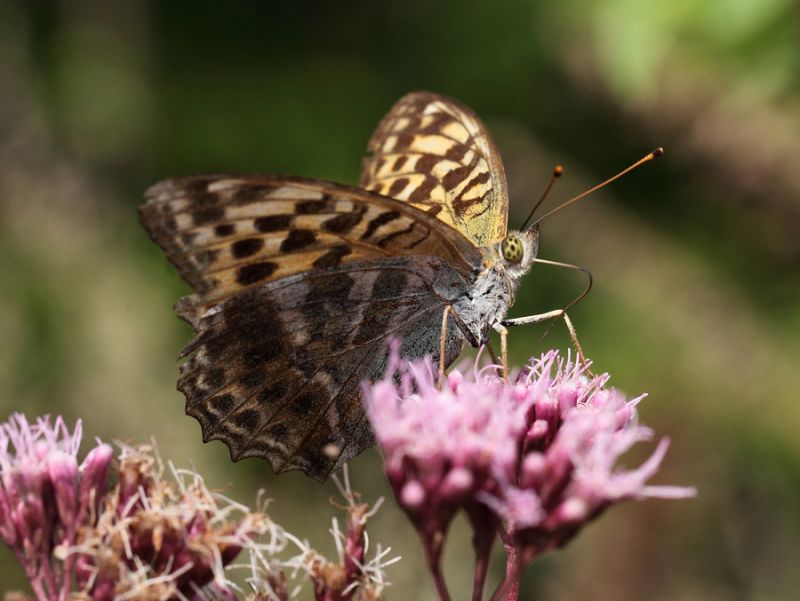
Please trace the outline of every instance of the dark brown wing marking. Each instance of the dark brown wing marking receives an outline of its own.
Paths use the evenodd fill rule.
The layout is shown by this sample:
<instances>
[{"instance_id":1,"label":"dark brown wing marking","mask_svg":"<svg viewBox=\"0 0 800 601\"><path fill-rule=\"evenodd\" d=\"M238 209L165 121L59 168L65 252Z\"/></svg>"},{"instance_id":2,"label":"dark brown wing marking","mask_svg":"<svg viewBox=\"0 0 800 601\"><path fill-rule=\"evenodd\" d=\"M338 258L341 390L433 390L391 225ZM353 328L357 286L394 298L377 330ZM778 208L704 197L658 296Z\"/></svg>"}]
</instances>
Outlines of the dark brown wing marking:
<instances>
[{"instance_id":1,"label":"dark brown wing marking","mask_svg":"<svg viewBox=\"0 0 800 601\"><path fill-rule=\"evenodd\" d=\"M431 257L399 257L343 265L331 270L301 274L253 287L200 315L192 303L182 305L198 333L187 346L179 387L187 397L187 413L199 419L205 440L220 439L228 445L233 459L251 456L265 457L278 472L297 468L322 481L337 466L373 443L360 401L360 381L381 376L386 366L388 342L394 335L402 341L401 354L417 358L438 348L443 307L467 287L459 273L440 259ZM450 323L446 362L453 362L464 342L455 323Z\"/></svg>"},{"instance_id":2,"label":"dark brown wing marking","mask_svg":"<svg viewBox=\"0 0 800 601\"><path fill-rule=\"evenodd\" d=\"M328 269L349 263L395 256L440 256L465 276L481 263L480 253L457 231L415 207L356 188L318 180L278 176L245 176L223 175L166 180L147 191L148 202L140 208L141 219L150 235L197 293L191 301L207 309L249 288L313 269Z\"/></svg>"}]
</instances>

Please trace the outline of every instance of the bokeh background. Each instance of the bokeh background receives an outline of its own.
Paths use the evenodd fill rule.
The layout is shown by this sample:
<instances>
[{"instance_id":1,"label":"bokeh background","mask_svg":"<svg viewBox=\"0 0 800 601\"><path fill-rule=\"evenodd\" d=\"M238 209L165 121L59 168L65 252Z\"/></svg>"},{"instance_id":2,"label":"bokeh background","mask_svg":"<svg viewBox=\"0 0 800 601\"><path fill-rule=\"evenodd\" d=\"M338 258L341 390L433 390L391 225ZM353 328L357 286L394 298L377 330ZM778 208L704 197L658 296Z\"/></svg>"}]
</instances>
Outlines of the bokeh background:
<instances>
[{"instance_id":1,"label":"bokeh background","mask_svg":"<svg viewBox=\"0 0 800 601\"><path fill-rule=\"evenodd\" d=\"M187 289L143 232L135 213L145 188L162 177L208 172L249 171L292 173L355 183L367 138L383 113L408 90L429 89L458 98L482 115L498 142L510 180L512 224L519 225L558 162L567 168L549 205L609 176L660 144L667 155L544 223L541 256L585 265L594 272L596 288L571 314L596 370L612 372L614 384L632 394L648 391L642 419L674 440L659 482L698 485L696 501L629 503L608 513L565 549L535 564L524 579L523 598L549 600L792 600L800 598L800 93L800 10L793 0L706 0L563 2L552 0L356 2L164 2L84 0L53 2L0 2L0 419L20 408L30 415L53 412L84 420L88 435L142 442L155 435L164 456L181 465L195 464L211 483L248 502L262 486L274 500L272 516L327 551L332 489L295 474L276 477L258 459L232 464L222 443L201 444L199 426L183 414L183 398L175 389L175 356L190 333L170 308ZM414 533L390 502L373 523L372 536L404 557L390 572L389 600L433 599ZM573 273L540 266L525 280L513 316L563 307L584 283ZM457 523L446 564L455 599L465 598L472 563L466 529ZM542 341L542 327L514 330L510 349L517 364L548 347L569 347L559 325ZM371 500L388 493L374 450L352 464L354 484ZM25 586L6 550L0 551L0 590Z\"/></svg>"}]
</instances>

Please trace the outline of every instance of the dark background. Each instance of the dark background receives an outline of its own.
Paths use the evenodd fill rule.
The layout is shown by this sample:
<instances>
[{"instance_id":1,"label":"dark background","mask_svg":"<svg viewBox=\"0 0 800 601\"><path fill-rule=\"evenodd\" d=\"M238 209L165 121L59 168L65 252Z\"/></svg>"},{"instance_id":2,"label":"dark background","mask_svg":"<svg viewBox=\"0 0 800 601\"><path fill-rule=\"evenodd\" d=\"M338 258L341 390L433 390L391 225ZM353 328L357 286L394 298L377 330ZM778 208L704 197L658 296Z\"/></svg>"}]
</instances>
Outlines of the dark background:
<instances>
[{"instance_id":1,"label":"dark background","mask_svg":"<svg viewBox=\"0 0 800 601\"><path fill-rule=\"evenodd\" d=\"M566 549L536 564L525 576L523 598L604 601L797 599L800 592L800 159L800 15L792 0L539 2L517 0L369 2L156 2L98 1L0 3L0 419L14 410L84 418L88 441L94 436L142 443L155 435L164 456L183 466L194 463L213 485L246 502L266 487L275 518L328 552L331 485L320 486L296 474L274 477L258 459L231 464L223 444L201 445L199 426L183 414L183 398L175 389L175 357L189 333L170 308L186 288L139 226L136 211L145 188L162 177L206 172L251 171L290 173L356 183L366 140L383 113L408 90L428 89L456 97L486 120L504 157L511 189L511 226L518 226L558 162L567 169L548 206L605 178L660 144L667 155L544 223L541 257L584 264L596 275L596 289L571 313L588 356L631 396L647 390L643 421L674 440L658 483L697 484L701 495L693 501L631 503L612 510ZM392 546L404 561L390 569L389 599L433 599L414 533L390 502L373 524L372 539ZM563 307L581 289L582 280L572 272L538 266L525 280L512 316ZM549 347L569 347L561 325L542 340L543 327L512 331L511 358L517 364ZM446 562L455 598L465 598L471 567L468 533L458 522ZM372 499L388 494L374 450L352 463L354 485ZM20 572L3 549L0 589L23 586Z\"/></svg>"}]
</instances>

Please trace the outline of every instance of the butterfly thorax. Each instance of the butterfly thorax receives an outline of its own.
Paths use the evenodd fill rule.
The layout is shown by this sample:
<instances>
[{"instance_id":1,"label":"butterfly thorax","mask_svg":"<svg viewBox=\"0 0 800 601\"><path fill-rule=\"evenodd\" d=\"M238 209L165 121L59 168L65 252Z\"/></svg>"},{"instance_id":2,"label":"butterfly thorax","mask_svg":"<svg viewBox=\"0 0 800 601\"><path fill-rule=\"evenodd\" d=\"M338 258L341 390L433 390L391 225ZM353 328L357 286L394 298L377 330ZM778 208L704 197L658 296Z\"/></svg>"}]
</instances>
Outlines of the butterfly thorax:
<instances>
[{"instance_id":1,"label":"butterfly thorax","mask_svg":"<svg viewBox=\"0 0 800 601\"><path fill-rule=\"evenodd\" d=\"M514 302L516 290L521 278L533 265L538 249L538 228L521 232L512 232L500 243L481 248L484 259L482 267L468 287L467 293L458 299L453 305L453 309L460 319L470 344L477 347L487 342L490 330L493 325L503 320L507 312Z\"/></svg>"}]
</instances>

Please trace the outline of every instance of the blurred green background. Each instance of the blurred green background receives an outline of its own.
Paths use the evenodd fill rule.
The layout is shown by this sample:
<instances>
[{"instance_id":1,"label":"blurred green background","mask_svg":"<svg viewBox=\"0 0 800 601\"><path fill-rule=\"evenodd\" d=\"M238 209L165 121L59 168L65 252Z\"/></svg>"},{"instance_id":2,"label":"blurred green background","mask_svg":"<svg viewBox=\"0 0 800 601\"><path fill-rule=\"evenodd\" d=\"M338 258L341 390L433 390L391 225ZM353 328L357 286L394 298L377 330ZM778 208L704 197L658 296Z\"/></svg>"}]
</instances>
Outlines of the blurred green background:
<instances>
[{"instance_id":1,"label":"blurred green background","mask_svg":"<svg viewBox=\"0 0 800 601\"><path fill-rule=\"evenodd\" d=\"M273 517L327 551L332 485L320 486L295 473L275 478L258 459L232 464L222 443L202 444L198 424L183 414L183 398L175 389L175 356L190 334L170 308L187 289L141 229L135 212L145 188L162 177L208 172L251 171L290 173L356 183L366 140L383 113L405 92L426 88L460 99L488 122L504 158L511 188L511 225L519 225L558 162L567 169L548 205L600 181L660 144L667 155L544 223L541 257L583 264L595 273L595 291L571 313L587 353L618 388L651 396L641 407L643 421L674 440L658 482L698 485L699 498L682 502L651 501L614 508L564 550L537 563L524 577L523 598L549 600L791 600L800 598L800 167L800 10L792 0L537 2L531 0L362 2L164 2L81 0L0 3L0 349L0 419L15 410L83 418L88 439L158 440L163 455L181 465L195 464L213 486L232 485L232 496L249 502L261 486L274 498ZM413 532L390 502L371 525L372 540L391 545L404 561L390 569L389 599L434 599ZM561 307L581 289L582 280L573 273L539 266L525 281L512 316ZM465 598L472 568L468 533L460 522L452 535L446 564L455 599ZM542 341L543 327L512 331L511 352L516 364L548 347L569 347L559 325ZM388 494L377 455L370 450L352 464L353 481L369 500ZM0 590L25 585L6 550L0 551Z\"/></svg>"}]
</instances>

